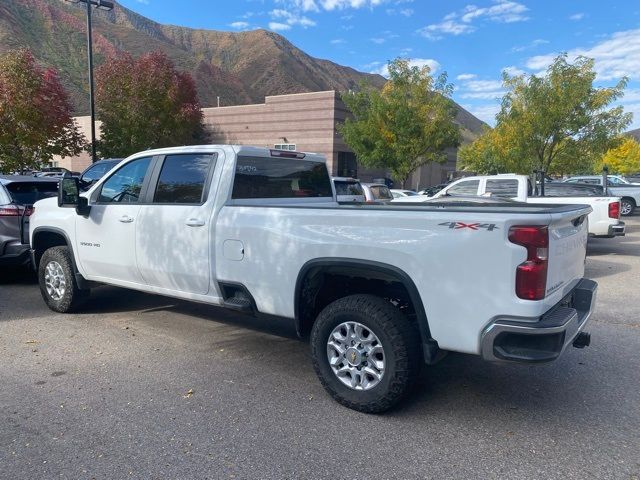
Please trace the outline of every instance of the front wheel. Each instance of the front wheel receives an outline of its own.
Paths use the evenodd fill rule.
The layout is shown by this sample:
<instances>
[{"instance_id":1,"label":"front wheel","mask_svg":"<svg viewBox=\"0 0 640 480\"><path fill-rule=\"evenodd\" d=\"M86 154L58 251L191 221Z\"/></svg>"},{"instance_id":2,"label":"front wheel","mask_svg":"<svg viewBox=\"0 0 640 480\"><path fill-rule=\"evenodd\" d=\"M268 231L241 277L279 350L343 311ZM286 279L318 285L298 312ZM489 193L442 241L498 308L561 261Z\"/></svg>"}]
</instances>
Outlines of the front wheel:
<instances>
[{"instance_id":1,"label":"front wheel","mask_svg":"<svg viewBox=\"0 0 640 480\"><path fill-rule=\"evenodd\" d=\"M41 258L38 270L38 276L41 294L45 302L50 309L57 312L64 313L70 312L76 310L86 298L89 294L89 290L83 290L78 288L73 265L68 247L64 246L58 246L47 249Z\"/></svg>"},{"instance_id":2,"label":"front wheel","mask_svg":"<svg viewBox=\"0 0 640 480\"><path fill-rule=\"evenodd\" d=\"M312 356L314 368L323 386L334 399L349 408L368 413L379 413L390 409L406 396L420 371L421 361L419 334L414 324L389 302L373 295L352 295L333 302L321 312L313 326L311 337Z\"/></svg>"},{"instance_id":3,"label":"front wheel","mask_svg":"<svg viewBox=\"0 0 640 480\"><path fill-rule=\"evenodd\" d=\"M636 207L633 201L629 199L623 198L621 201L621 207L620 211L621 215L626 216L632 215Z\"/></svg>"}]
</instances>

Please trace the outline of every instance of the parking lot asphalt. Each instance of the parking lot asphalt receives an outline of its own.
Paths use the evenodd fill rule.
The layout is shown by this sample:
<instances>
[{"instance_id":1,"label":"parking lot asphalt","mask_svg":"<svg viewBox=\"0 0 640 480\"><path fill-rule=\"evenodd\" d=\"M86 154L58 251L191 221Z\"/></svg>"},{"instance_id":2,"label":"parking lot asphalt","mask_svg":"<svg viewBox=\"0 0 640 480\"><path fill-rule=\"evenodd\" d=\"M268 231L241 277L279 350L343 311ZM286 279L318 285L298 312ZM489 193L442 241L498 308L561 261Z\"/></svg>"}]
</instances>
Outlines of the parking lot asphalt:
<instances>
[{"instance_id":1,"label":"parking lot asphalt","mask_svg":"<svg viewBox=\"0 0 640 480\"><path fill-rule=\"evenodd\" d=\"M0 271L0 479L74 479L361 478L640 479L640 215L629 220L627 237L589 240L586 276L599 282L598 305L591 324L592 345L585 350L569 349L556 363L534 366L487 363L471 355L451 354L436 366L426 368L412 397L393 412L377 416L358 413L338 405L323 391L311 367L308 344L295 338L293 326L283 321L260 321L224 310L106 286L95 289L85 313L70 315L54 314L44 306L34 277L25 271Z\"/></svg>"}]
</instances>

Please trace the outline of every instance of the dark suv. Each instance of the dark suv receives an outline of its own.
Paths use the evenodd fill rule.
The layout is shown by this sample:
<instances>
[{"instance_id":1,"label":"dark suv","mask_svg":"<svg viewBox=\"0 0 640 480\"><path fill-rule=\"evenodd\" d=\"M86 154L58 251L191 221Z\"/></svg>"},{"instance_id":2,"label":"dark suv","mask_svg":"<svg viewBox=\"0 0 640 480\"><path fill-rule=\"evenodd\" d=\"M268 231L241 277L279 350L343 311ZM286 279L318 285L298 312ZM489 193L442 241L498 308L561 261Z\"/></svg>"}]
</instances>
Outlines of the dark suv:
<instances>
[{"instance_id":1,"label":"dark suv","mask_svg":"<svg viewBox=\"0 0 640 480\"><path fill-rule=\"evenodd\" d=\"M81 189L86 191L97 181L122 160L120 157L115 159L105 159L99 160L87 167L81 174L79 179Z\"/></svg>"},{"instance_id":2,"label":"dark suv","mask_svg":"<svg viewBox=\"0 0 640 480\"><path fill-rule=\"evenodd\" d=\"M33 211L33 204L39 200L57 195L59 178L36 178L29 176L0 176L0 266L28 264L30 258L29 251L29 234L28 230L29 218Z\"/></svg>"}]
</instances>

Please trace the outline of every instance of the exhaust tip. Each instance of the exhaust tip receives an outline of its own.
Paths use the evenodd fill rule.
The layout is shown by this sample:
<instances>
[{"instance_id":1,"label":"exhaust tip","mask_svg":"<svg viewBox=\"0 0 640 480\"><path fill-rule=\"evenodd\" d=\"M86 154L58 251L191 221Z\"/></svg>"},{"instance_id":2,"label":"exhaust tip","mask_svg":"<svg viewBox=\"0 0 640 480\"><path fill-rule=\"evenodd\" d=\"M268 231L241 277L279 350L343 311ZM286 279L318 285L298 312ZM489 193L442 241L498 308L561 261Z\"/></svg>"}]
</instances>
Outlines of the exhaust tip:
<instances>
[{"instance_id":1,"label":"exhaust tip","mask_svg":"<svg viewBox=\"0 0 640 480\"><path fill-rule=\"evenodd\" d=\"M591 337L590 333L586 332L580 332L573 341L573 347L578 348L583 348L589 346Z\"/></svg>"}]
</instances>

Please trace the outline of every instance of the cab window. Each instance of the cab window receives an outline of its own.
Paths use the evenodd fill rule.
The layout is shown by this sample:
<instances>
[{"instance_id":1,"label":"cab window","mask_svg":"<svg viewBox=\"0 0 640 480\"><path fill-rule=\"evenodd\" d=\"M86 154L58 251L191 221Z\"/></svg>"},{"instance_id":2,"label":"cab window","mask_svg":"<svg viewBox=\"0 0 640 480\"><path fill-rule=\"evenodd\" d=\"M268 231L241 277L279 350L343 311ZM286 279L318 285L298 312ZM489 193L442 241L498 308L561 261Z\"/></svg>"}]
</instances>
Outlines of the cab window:
<instances>
[{"instance_id":1,"label":"cab window","mask_svg":"<svg viewBox=\"0 0 640 480\"><path fill-rule=\"evenodd\" d=\"M168 155L164 160L155 191L153 201L155 203L188 204L200 204L204 202L205 187L210 169L214 161L214 156L209 154L182 154L178 155Z\"/></svg>"},{"instance_id":2,"label":"cab window","mask_svg":"<svg viewBox=\"0 0 640 480\"><path fill-rule=\"evenodd\" d=\"M507 198L516 197L518 193L518 180L514 179L490 179L486 181L486 192L496 197L505 197Z\"/></svg>"},{"instance_id":3,"label":"cab window","mask_svg":"<svg viewBox=\"0 0 640 480\"><path fill-rule=\"evenodd\" d=\"M140 201L140 195L143 183L151 161L150 157L136 159L127 163L110 176L102 185L98 198L98 203L136 203Z\"/></svg>"},{"instance_id":4,"label":"cab window","mask_svg":"<svg viewBox=\"0 0 640 480\"><path fill-rule=\"evenodd\" d=\"M476 196L478 191L479 184L479 180L466 180L468 181L463 181L449 188L446 192L447 195L458 196Z\"/></svg>"}]
</instances>

